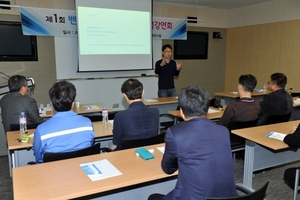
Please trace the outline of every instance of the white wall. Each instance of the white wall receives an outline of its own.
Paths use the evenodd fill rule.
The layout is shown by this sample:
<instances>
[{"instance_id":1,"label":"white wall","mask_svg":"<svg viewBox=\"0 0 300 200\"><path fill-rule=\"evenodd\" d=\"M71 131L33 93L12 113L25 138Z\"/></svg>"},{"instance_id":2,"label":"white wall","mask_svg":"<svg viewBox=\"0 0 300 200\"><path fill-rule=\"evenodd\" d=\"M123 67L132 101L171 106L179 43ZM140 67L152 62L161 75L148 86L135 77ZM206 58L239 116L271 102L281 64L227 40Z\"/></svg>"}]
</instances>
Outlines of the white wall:
<instances>
[{"instance_id":1,"label":"white wall","mask_svg":"<svg viewBox=\"0 0 300 200\"><path fill-rule=\"evenodd\" d=\"M157 78L154 74L154 70L125 71L109 72L83 72L77 73L78 60L77 45L77 37L55 37L54 41L55 43L56 71L58 80L69 80L76 86L77 92L77 96L76 100L82 103L91 103L100 102L110 107L114 104L119 104L119 107L114 110L122 110L128 107L126 104L120 90L122 83L130 77L137 78L143 83L145 92L144 97L147 98L157 97L158 82ZM154 51L153 58L153 64L157 60L161 58L161 40L153 40L153 47ZM146 74L147 76L141 76L141 74Z\"/></svg>"}]
</instances>

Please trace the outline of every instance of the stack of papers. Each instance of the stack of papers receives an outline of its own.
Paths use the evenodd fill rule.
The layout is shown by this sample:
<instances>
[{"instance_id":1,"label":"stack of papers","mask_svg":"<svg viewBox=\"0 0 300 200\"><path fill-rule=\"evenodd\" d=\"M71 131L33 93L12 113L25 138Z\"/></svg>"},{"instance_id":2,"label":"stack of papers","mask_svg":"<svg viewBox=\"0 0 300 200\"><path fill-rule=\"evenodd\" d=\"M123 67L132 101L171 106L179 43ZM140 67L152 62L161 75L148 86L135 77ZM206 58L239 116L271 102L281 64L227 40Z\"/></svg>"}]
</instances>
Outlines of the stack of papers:
<instances>
[{"instance_id":1,"label":"stack of papers","mask_svg":"<svg viewBox=\"0 0 300 200\"><path fill-rule=\"evenodd\" d=\"M280 132L271 131L270 133L266 135L267 138L271 138L276 139L282 141L283 141L285 137L287 134L279 133Z\"/></svg>"},{"instance_id":2,"label":"stack of papers","mask_svg":"<svg viewBox=\"0 0 300 200\"><path fill-rule=\"evenodd\" d=\"M300 104L300 98L298 98L292 102L296 103L294 104Z\"/></svg>"},{"instance_id":3,"label":"stack of papers","mask_svg":"<svg viewBox=\"0 0 300 200\"><path fill-rule=\"evenodd\" d=\"M106 159L98 161L88 163L80 164L80 166L83 170L88 176L92 181L95 181L104 179L116 176L122 175L122 173Z\"/></svg>"},{"instance_id":4,"label":"stack of papers","mask_svg":"<svg viewBox=\"0 0 300 200\"><path fill-rule=\"evenodd\" d=\"M96 110L101 109L99 107L95 105L90 105L92 106L84 106L83 105L84 109L89 110Z\"/></svg>"},{"instance_id":5,"label":"stack of papers","mask_svg":"<svg viewBox=\"0 0 300 200\"><path fill-rule=\"evenodd\" d=\"M149 102L157 102L159 100L151 99L144 99L144 101Z\"/></svg>"},{"instance_id":6,"label":"stack of papers","mask_svg":"<svg viewBox=\"0 0 300 200\"><path fill-rule=\"evenodd\" d=\"M208 113L215 113L220 112L220 111L212 109L209 108Z\"/></svg>"}]
</instances>

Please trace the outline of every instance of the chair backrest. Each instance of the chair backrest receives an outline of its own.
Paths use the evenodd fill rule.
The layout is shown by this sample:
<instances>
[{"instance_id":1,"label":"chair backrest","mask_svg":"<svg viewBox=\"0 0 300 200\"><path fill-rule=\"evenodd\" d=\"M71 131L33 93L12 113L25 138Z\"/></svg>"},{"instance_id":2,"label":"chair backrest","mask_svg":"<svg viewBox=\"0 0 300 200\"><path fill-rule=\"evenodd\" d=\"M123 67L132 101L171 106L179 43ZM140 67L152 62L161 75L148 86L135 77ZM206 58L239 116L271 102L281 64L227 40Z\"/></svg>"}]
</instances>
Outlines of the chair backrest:
<instances>
[{"instance_id":1,"label":"chair backrest","mask_svg":"<svg viewBox=\"0 0 300 200\"><path fill-rule=\"evenodd\" d=\"M121 149L126 149L138 147L150 145L155 144L164 143L165 137L165 133L162 133L155 136L147 138L135 139L122 139L121 142Z\"/></svg>"},{"instance_id":2,"label":"chair backrest","mask_svg":"<svg viewBox=\"0 0 300 200\"><path fill-rule=\"evenodd\" d=\"M20 125L18 124L10 124L10 131L16 131L20 129ZM37 124L27 124L27 129L33 129L38 128L36 127L40 124L39 123Z\"/></svg>"},{"instance_id":3,"label":"chair backrest","mask_svg":"<svg viewBox=\"0 0 300 200\"><path fill-rule=\"evenodd\" d=\"M291 95L293 97L300 97L300 92L292 92Z\"/></svg>"},{"instance_id":4,"label":"chair backrest","mask_svg":"<svg viewBox=\"0 0 300 200\"><path fill-rule=\"evenodd\" d=\"M269 182L267 182L263 187L258 190L256 190L256 191L246 195L242 196L235 197L223 198L206 198L206 200L264 200L265 195Z\"/></svg>"},{"instance_id":5,"label":"chair backrest","mask_svg":"<svg viewBox=\"0 0 300 200\"><path fill-rule=\"evenodd\" d=\"M43 161L45 162L49 162L66 159L74 158L78 157L91 155L95 154L99 154L100 152L100 143L98 143L90 147L88 147L84 149L79 150L70 152L62 152L54 153L46 152L44 155Z\"/></svg>"},{"instance_id":6,"label":"chair backrest","mask_svg":"<svg viewBox=\"0 0 300 200\"><path fill-rule=\"evenodd\" d=\"M265 124L265 125L278 123L290 121L289 120L291 116L291 113L287 113L289 114L281 115L269 115Z\"/></svg>"},{"instance_id":7,"label":"chair backrest","mask_svg":"<svg viewBox=\"0 0 300 200\"><path fill-rule=\"evenodd\" d=\"M241 137L231 133L232 130L245 128L254 127L256 126L258 119L255 119L257 120L241 122L237 121L230 122L228 125L228 128L230 132L230 137L231 145L234 145L245 144L245 139Z\"/></svg>"}]
</instances>

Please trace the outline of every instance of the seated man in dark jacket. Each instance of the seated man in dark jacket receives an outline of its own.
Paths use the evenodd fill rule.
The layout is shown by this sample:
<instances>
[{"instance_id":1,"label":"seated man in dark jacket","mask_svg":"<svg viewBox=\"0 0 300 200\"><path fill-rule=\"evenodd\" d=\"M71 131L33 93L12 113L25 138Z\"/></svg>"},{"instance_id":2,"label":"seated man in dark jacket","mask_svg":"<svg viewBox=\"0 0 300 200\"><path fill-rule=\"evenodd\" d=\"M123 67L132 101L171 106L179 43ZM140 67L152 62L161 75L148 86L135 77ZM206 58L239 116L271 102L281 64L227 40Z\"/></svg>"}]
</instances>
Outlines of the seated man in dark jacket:
<instances>
[{"instance_id":1,"label":"seated man in dark jacket","mask_svg":"<svg viewBox=\"0 0 300 200\"><path fill-rule=\"evenodd\" d=\"M260 112L258 121L257 125L262 125L266 124L268 117L272 115L284 115L288 114L292 112L293 105L293 101L292 97L285 89L285 87L287 83L287 78L284 74L280 73L276 73L272 74L269 81L268 82L269 91L273 92L265 96L263 101L261 105L261 112Z\"/></svg>"},{"instance_id":2,"label":"seated man in dark jacket","mask_svg":"<svg viewBox=\"0 0 300 200\"><path fill-rule=\"evenodd\" d=\"M125 138L137 139L140 138L146 138L154 136L158 134L159 122L159 112L157 108L146 106L142 101L142 97L144 92L142 83L136 79L128 79L122 84L121 90L126 100L129 105L129 108L123 111L117 113L114 118L113 133L113 144L117 146L114 148L117 150L121 148L120 144L122 139ZM111 145L110 144L110 148L114 149Z\"/></svg>"},{"instance_id":3,"label":"seated man in dark jacket","mask_svg":"<svg viewBox=\"0 0 300 200\"><path fill-rule=\"evenodd\" d=\"M188 86L182 90L178 98L178 102L181 114L184 121L177 124L169 128L166 133L165 144L165 149L161 165L164 172L168 174L172 174L178 170L178 176L175 188L165 196L161 194L152 194L147 200L158 200L162 199L167 200L203 200L209 197L232 197L237 196L234 180L233 165L229 137L229 133L226 127L216 124L205 117L208 111L210 98L208 93L203 89L197 86Z\"/></svg>"}]
</instances>

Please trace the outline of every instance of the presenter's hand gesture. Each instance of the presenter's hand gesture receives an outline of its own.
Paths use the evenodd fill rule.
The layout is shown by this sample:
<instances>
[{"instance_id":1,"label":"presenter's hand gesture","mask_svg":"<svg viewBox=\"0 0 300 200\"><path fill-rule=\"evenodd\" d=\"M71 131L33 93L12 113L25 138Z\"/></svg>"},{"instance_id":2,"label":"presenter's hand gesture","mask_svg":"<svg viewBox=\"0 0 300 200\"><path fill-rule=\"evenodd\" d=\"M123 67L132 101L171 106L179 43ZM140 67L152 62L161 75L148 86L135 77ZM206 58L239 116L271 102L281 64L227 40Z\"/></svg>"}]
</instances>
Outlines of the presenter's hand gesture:
<instances>
[{"instance_id":1,"label":"presenter's hand gesture","mask_svg":"<svg viewBox=\"0 0 300 200\"><path fill-rule=\"evenodd\" d=\"M177 63L176 61L176 67L178 71L181 70L182 66L182 64L179 60Z\"/></svg>"},{"instance_id":2,"label":"presenter's hand gesture","mask_svg":"<svg viewBox=\"0 0 300 200\"><path fill-rule=\"evenodd\" d=\"M163 66L167 64L168 62L168 60L166 59L162 59L162 61L160 65Z\"/></svg>"}]
</instances>

